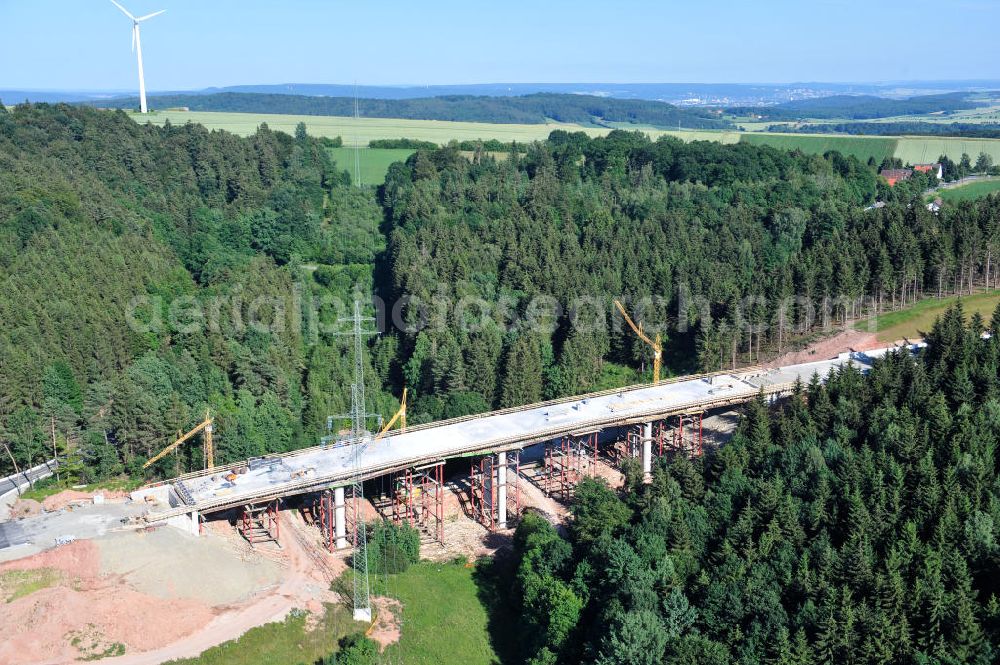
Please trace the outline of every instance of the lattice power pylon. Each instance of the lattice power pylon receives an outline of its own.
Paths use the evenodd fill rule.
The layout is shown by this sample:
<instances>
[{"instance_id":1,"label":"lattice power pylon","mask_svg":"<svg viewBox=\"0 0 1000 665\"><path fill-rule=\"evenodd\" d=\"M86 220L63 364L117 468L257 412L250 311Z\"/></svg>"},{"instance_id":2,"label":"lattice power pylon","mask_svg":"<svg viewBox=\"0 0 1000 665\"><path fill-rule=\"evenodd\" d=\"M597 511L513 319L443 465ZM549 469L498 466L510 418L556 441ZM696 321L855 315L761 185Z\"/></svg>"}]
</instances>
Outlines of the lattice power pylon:
<instances>
[{"instance_id":1,"label":"lattice power pylon","mask_svg":"<svg viewBox=\"0 0 1000 665\"><path fill-rule=\"evenodd\" d=\"M354 381L351 387L351 412L332 418L351 418L352 473L350 485L353 514L355 526L354 551L352 555L354 604L354 620L371 622L370 584L369 580L366 529L362 519L363 481L361 470L362 454L374 438L366 426L368 418L380 418L379 414L370 414L366 412L362 338L366 335L378 334L374 331L363 330L363 322L373 322L374 318L361 316L361 303L355 300L353 317L340 319L339 322L352 324L352 331L337 334L353 336L354 349Z\"/></svg>"}]
</instances>

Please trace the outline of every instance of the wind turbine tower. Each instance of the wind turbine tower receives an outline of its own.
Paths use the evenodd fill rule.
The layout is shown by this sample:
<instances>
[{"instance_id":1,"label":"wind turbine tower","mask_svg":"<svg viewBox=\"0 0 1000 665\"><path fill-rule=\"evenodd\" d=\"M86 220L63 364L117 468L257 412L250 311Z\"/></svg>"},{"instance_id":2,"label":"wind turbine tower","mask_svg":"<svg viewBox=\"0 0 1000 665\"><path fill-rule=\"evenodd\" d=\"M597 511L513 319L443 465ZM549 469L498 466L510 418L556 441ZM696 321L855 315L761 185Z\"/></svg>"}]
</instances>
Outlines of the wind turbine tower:
<instances>
[{"instance_id":1,"label":"wind turbine tower","mask_svg":"<svg viewBox=\"0 0 1000 665\"><path fill-rule=\"evenodd\" d=\"M137 53L139 84L140 106L140 112L144 114L148 112L146 97L143 67L140 37L140 23L165 12L167 10L161 10L138 18L134 16L120 4L114 0L110 0L113 4L127 16L133 22L132 33L132 50Z\"/></svg>"}]
</instances>

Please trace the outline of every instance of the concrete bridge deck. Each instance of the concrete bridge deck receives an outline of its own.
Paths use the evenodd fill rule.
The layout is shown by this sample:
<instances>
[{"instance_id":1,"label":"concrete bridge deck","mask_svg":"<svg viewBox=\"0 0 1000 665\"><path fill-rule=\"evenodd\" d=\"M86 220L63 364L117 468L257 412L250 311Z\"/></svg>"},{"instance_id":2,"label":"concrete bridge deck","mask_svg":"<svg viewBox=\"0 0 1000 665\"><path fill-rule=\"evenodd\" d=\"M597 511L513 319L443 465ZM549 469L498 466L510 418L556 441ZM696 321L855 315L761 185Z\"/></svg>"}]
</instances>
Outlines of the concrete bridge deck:
<instances>
[{"instance_id":1,"label":"concrete bridge deck","mask_svg":"<svg viewBox=\"0 0 1000 665\"><path fill-rule=\"evenodd\" d=\"M677 414L697 412L751 401L759 392L768 395L788 394L797 380L807 383L815 373L824 378L829 371L851 362L863 372L870 370L873 360L892 349L882 349L863 353L842 354L840 358L770 369L757 368L680 378L655 385L643 385L413 427L374 442L366 441L360 460L361 475L367 479L452 458L512 450L575 433L637 423L646 423ZM145 518L149 523L194 512L205 513L348 484L357 471L353 463L354 442L343 442L304 450L185 475L154 487L161 501L158 508L152 508ZM224 479L225 470L248 467L233 483Z\"/></svg>"}]
</instances>

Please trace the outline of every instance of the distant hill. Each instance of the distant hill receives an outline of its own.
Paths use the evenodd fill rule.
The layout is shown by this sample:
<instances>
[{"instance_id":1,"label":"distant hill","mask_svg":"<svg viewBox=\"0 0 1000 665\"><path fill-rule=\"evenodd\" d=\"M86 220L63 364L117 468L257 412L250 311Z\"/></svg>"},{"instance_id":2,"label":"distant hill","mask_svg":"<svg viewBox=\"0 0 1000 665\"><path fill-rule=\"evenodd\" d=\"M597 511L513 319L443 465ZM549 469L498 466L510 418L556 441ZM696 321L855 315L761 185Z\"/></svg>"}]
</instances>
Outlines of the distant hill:
<instances>
[{"instance_id":1,"label":"distant hill","mask_svg":"<svg viewBox=\"0 0 1000 665\"><path fill-rule=\"evenodd\" d=\"M588 125L607 125L611 123L623 123L673 128L712 129L733 128L732 123L719 117L718 112L702 109L683 109L663 102L609 98L585 95L539 93L512 97L499 97L460 95L399 100L365 98L358 100L359 114L364 117L499 123L541 124L549 120ZM193 111L241 112L249 113L348 116L354 114L355 100L350 97L324 97L300 95L245 93L191 94L153 96L149 100L149 106L160 109L186 107ZM135 108L139 104L134 97L85 103L106 108Z\"/></svg>"},{"instance_id":2,"label":"distant hill","mask_svg":"<svg viewBox=\"0 0 1000 665\"><path fill-rule=\"evenodd\" d=\"M897 116L956 111L986 106L986 103L972 100L969 92L955 92L943 94L924 95L901 99L892 99L867 95L836 95L822 98L799 100L768 107L733 107L726 110L734 115L755 115L764 120L785 121L803 119L842 119L863 120Z\"/></svg>"}]
</instances>

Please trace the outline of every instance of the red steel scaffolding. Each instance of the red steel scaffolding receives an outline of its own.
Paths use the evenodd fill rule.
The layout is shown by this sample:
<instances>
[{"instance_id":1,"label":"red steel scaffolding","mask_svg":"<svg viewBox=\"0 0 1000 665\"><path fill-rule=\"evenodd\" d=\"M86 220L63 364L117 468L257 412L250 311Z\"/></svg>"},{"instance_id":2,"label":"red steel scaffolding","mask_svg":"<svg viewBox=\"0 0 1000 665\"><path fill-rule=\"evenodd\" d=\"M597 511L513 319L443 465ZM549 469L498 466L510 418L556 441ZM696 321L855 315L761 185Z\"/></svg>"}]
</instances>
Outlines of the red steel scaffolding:
<instances>
[{"instance_id":1,"label":"red steel scaffolding","mask_svg":"<svg viewBox=\"0 0 1000 665\"><path fill-rule=\"evenodd\" d=\"M444 509L444 483L443 479L444 461L426 466L397 473L393 480L391 519L398 524L404 521L421 530L434 541L443 545Z\"/></svg>"},{"instance_id":2,"label":"red steel scaffolding","mask_svg":"<svg viewBox=\"0 0 1000 665\"><path fill-rule=\"evenodd\" d=\"M503 469L503 484L506 488L506 528L510 527L520 514L520 451L511 451L506 453L506 463L501 465L497 456L492 455L481 458L479 462L472 461L470 476L470 499L473 518L492 532L500 529L501 469Z\"/></svg>"},{"instance_id":3,"label":"red steel scaffolding","mask_svg":"<svg viewBox=\"0 0 1000 665\"><path fill-rule=\"evenodd\" d=\"M279 545L278 499L264 504L251 504L243 506L237 523L237 527L243 537L253 546L259 543L272 541Z\"/></svg>"},{"instance_id":4,"label":"red steel scaffolding","mask_svg":"<svg viewBox=\"0 0 1000 665\"><path fill-rule=\"evenodd\" d=\"M671 452L684 454L690 457L700 457L703 452L703 412L675 415L677 425L673 430L670 445Z\"/></svg>"},{"instance_id":5,"label":"red steel scaffolding","mask_svg":"<svg viewBox=\"0 0 1000 665\"><path fill-rule=\"evenodd\" d=\"M567 500L571 497L574 486L585 476L595 477L599 452L598 431L567 434L556 443L549 443L545 445L543 488L547 495L554 496Z\"/></svg>"}]
</instances>

